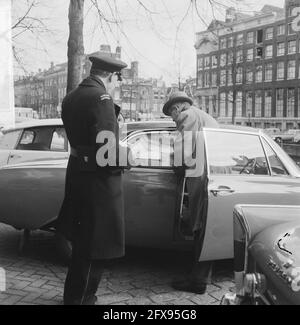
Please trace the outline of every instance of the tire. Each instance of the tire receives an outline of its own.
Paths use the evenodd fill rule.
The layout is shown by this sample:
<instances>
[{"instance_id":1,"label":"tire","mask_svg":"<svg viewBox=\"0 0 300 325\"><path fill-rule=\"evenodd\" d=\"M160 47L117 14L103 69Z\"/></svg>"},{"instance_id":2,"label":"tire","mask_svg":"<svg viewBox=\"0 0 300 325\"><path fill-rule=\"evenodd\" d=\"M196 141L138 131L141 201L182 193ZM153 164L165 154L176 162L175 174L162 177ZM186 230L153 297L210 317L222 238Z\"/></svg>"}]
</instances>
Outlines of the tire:
<instances>
[{"instance_id":1,"label":"tire","mask_svg":"<svg viewBox=\"0 0 300 325\"><path fill-rule=\"evenodd\" d=\"M60 234L56 233L55 236L55 247L57 252L59 256L63 261L68 262L71 260L72 252L72 243L63 236Z\"/></svg>"},{"instance_id":2,"label":"tire","mask_svg":"<svg viewBox=\"0 0 300 325\"><path fill-rule=\"evenodd\" d=\"M275 138L275 140L278 144L282 144L282 139L280 137L276 137L278 138Z\"/></svg>"}]
</instances>

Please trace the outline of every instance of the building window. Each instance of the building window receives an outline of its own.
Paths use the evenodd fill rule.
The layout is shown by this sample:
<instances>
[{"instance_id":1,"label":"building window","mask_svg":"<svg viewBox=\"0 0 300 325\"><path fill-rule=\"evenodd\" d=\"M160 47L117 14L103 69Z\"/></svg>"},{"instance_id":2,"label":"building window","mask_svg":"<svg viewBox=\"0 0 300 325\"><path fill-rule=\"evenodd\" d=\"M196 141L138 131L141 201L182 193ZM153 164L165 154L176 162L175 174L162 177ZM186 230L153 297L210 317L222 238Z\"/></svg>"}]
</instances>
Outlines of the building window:
<instances>
[{"instance_id":1,"label":"building window","mask_svg":"<svg viewBox=\"0 0 300 325\"><path fill-rule=\"evenodd\" d=\"M221 38L220 43L220 48L222 49L226 49L226 38Z\"/></svg>"},{"instance_id":2,"label":"building window","mask_svg":"<svg viewBox=\"0 0 300 325\"><path fill-rule=\"evenodd\" d=\"M218 63L218 59L217 55L213 55L212 58L212 65L213 69L215 66L216 68Z\"/></svg>"},{"instance_id":3,"label":"building window","mask_svg":"<svg viewBox=\"0 0 300 325\"><path fill-rule=\"evenodd\" d=\"M266 40L270 40L273 39L273 27L270 27L266 29Z\"/></svg>"},{"instance_id":4,"label":"building window","mask_svg":"<svg viewBox=\"0 0 300 325\"><path fill-rule=\"evenodd\" d=\"M228 64L233 64L233 53L231 50L228 54Z\"/></svg>"},{"instance_id":5,"label":"building window","mask_svg":"<svg viewBox=\"0 0 300 325\"><path fill-rule=\"evenodd\" d=\"M251 91L247 91L249 92L246 92L246 116L248 117L252 117L252 110L253 96Z\"/></svg>"},{"instance_id":6,"label":"building window","mask_svg":"<svg viewBox=\"0 0 300 325\"><path fill-rule=\"evenodd\" d=\"M205 72L204 79L204 85L205 87L209 87L210 85L210 73L209 72Z\"/></svg>"},{"instance_id":7,"label":"building window","mask_svg":"<svg viewBox=\"0 0 300 325\"><path fill-rule=\"evenodd\" d=\"M220 96L220 105L219 103L220 111L220 117L225 117L226 103L226 95L225 93L221 93Z\"/></svg>"},{"instance_id":8,"label":"building window","mask_svg":"<svg viewBox=\"0 0 300 325\"><path fill-rule=\"evenodd\" d=\"M255 81L258 82L262 82L262 66L260 65L258 66L256 66L256 72Z\"/></svg>"},{"instance_id":9,"label":"building window","mask_svg":"<svg viewBox=\"0 0 300 325\"><path fill-rule=\"evenodd\" d=\"M227 74L227 85L232 85L233 84L232 75L232 69L228 69Z\"/></svg>"},{"instance_id":10,"label":"building window","mask_svg":"<svg viewBox=\"0 0 300 325\"><path fill-rule=\"evenodd\" d=\"M224 54L221 54L220 61L220 66L225 66L226 64L226 55L227 57L226 53L222 53Z\"/></svg>"},{"instance_id":11,"label":"building window","mask_svg":"<svg viewBox=\"0 0 300 325\"><path fill-rule=\"evenodd\" d=\"M233 37L229 37L228 40L228 48L233 47Z\"/></svg>"},{"instance_id":12,"label":"building window","mask_svg":"<svg viewBox=\"0 0 300 325\"><path fill-rule=\"evenodd\" d=\"M253 49L248 49L247 52L247 61L252 61L253 59Z\"/></svg>"},{"instance_id":13,"label":"building window","mask_svg":"<svg viewBox=\"0 0 300 325\"><path fill-rule=\"evenodd\" d=\"M253 72L251 67L248 67L246 73L246 83L248 83L248 84L253 82Z\"/></svg>"},{"instance_id":14,"label":"building window","mask_svg":"<svg viewBox=\"0 0 300 325\"><path fill-rule=\"evenodd\" d=\"M295 89L293 88L289 88L287 92L287 117L294 117L295 101Z\"/></svg>"},{"instance_id":15,"label":"building window","mask_svg":"<svg viewBox=\"0 0 300 325\"><path fill-rule=\"evenodd\" d=\"M242 92L240 91L238 91L236 95L236 117L241 117L242 115Z\"/></svg>"},{"instance_id":16,"label":"building window","mask_svg":"<svg viewBox=\"0 0 300 325\"><path fill-rule=\"evenodd\" d=\"M265 81L269 82L272 81L273 70L273 66L272 63L269 63L265 64Z\"/></svg>"},{"instance_id":17,"label":"building window","mask_svg":"<svg viewBox=\"0 0 300 325\"><path fill-rule=\"evenodd\" d=\"M237 63L241 63L243 60L243 50L238 50L236 53L236 61Z\"/></svg>"},{"instance_id":18,"label":"building window","mask_svg":"<svg viewBox=\"0 0 300 325\"><path fill-rule=\"evenodd\" d=\"M292 41L288 41L288 54L292 54L296 53L296 41L294 40L290 40Z\"/></svg>"},{"instance_id":19,"label":"building window","mask_svg":"<svg viewBox=\"0 0 300 325\"><path fill-rule=\"evenodd\" d=\"M282 88L278 88L280 89L276 89L276 117L283 117L283 113L284 97L284 89Z\"/></svg>"},{"instance_id":20,"label":"building window","mask_svg":"<svg viewBox=\"0 0 300 325\"><path fill-rule=\"evenodd\" d=\"M226 70L221 70L220 75L220 85L222 86L226 85Z\"/></svg>"},{"instance_id":21,"label":"building window","mask_svg":"<svg viewBox=\"0 0 300 325\"><path fill-rule=\"evenodd\" d=\"M211 84L212 82L212 86L216 86L217 84L217 74L214 70L214 72L212 72L212 77L211 77L212 79Z\"/></svg>"},{"instance_id":22,"label":"building window","mask_svg":"<svg viewBox=\"0 0 300 325\"><path fill-rule=\"evenodd\" d=\"M198 73L198 79L197 77L198 83L198 87L201 88L203 87L203 73L199 72Z\"/></svg>"},{"instance_id":23,"label":"building window","mask_svg":"<svg viewBox=\"0 0 300 325\"><path fill-rule=\"evenodd\" d=\"M247 44L252 44L254 41L254 32L248 32L247 35L247 39L246 40Z\"/></svg>"},{"instance_id":24,"label":"building window","mask_svg":"<svg viewBox=\"0 0 300 325\"><path fill-rule=\"evenodd\" d=\"M259 30L257 30L257 44L264 42L263 41L263 30L261 29Z\"/></svg>"},{"instance_id":25,"label":"building window","mask_svg":"<svg viewBox=\"0 0 300 325\"><path fill-rule=\"evenodd\" d=\"M273 56L273 45L267 45L265 49L265 58L272 58Z\"/></svg>"},{"instance_id":26,"label":"building window","mask_svg":"<svg viewBox=\"0 0 300 325\"><path fill-rule=\"evenodd\" d=\"M265 94L264 109L265 107L264 117L271 117L272 105L272 90L267 90L266 89Z\"/></svg>"},{"instance_id":27,"label":"building window","mask_svg":"<svg viewBox=\"0 0 300 325\"><path fill-rule=\"evenodd\" d=\"M241 84L243 80L242 81L243 77L243 69L242 67L238 67L237 69L236 78L236 82L237 84Z\"/></svg>"},{"instance_id":28,"label":"building window","mask_svg":"<svg viewBox=\"0 0 300 325\"><path fill-rule=\"evenodd\" d=\"M284 62L282 61L280 62L278 62L277 65L277 80L281 80L284 79Z\"/></svg>"},{"instance_id":29,"label":"building window","mask_svg":"<svg viewBox=\"0 0 300 325\"><path fill-rule=\"evenodd\" d=\"M277 56L281 56L285 54L285 44L284 42L280 42L278 43L277 44Z\"/></svg>"},{"instance_id":30,"label":"building window","mask_svg":"<svg viewBox=\"0 0 300 325\"><path fill-rule=\"evenodd\" d=\"M204 58L204 66L205 68L209 68L210 66L210 57L208 56Z\"/></svg>"},{"instance_id":31,"label":"building window","mask_svg":"<svg viewBox=\"0 0 300 325\"><path fill-rule=\"evenodd\" d=\"M203 57L198 57L198 70L204 69L203 68Z\"/></svg>"},{"instance_id":32,"label":"building window","mask_svg":"<svg viewBox=\"0 0 300 325\"><path fill-rule=\"evenodd\" d=\"M244 41L244 37L242 33L241 33L237 35L237 43L236 41L237 45L236 43L237 46L243 45Z\"/></svg>"},{"instance_id":33,"label":"building window","mask_svg":"<svg viewBox=\"0 0 300 325\"><path fill-rule=\"evenodd\" d=\"M288 66L287 77L289 79L295 79L296 68L296 64L295 60L291 60L287 62Z\"/></svg>"},{"instance_id":34,"label":"building window","mask_svg":"<svg viewBox=\"0 0 300 325\"><path fill-rule=\"evenodd\" d=\"M227 105L228 109L227 114L228 117L232 117L233 107L233 93L231 90L228 94L228 101L227 99L228 107Z\"/></svg>"},{"instance_id":35,"label":"building window","mask_svg":"<svg viewBox=\"0 0 300 325\"><path fill-rule=\"evenodd\" d=\"M285 26L286 25L282 24L278 26L277 27L277 35L279 36L280 35L284 35L285 33Z\"/></svg>"},{"instance_id":36,"label":"building window","mask_svg":"<svg viewBox=\"0 0 300 325\"><path fill-rule=\"evenodd\" d=\"M255 92L255 117L261 117L262 103L262 94L260 90L259 90Z\"/></svg>"}]
</instances>

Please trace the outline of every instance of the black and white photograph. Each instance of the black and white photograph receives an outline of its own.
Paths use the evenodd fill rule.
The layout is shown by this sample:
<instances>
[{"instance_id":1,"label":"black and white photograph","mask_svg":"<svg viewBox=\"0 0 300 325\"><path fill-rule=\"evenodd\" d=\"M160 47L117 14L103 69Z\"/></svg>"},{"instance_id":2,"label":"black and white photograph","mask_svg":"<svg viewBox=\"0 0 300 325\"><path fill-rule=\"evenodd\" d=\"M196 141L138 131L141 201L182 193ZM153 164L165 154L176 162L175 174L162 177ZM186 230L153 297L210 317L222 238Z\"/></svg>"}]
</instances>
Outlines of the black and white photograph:
<instances>
[{"instance_id":1,"label":"black and white photograph","mask_svg":"<svg viewBox=\"0 0 300 325\"><path fill-rule=\"evenodd\" d=\"M125 320L133 323L139 320L201 320L199 305L227 310L233 305L300 305L300 0L0 0L0 305L96 305L103 320Z\"/></svg>"}]
</instances>

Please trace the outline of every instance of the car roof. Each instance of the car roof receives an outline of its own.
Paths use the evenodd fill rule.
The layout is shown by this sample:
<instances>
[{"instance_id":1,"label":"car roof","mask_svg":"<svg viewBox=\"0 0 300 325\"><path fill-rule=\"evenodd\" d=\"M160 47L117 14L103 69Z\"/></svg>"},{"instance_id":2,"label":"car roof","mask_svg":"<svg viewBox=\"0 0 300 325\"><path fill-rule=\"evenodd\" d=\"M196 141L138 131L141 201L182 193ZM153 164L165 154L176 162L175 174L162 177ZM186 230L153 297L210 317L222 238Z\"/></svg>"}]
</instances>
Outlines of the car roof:
<instances>
[{"instance_id":1,"label":"car roof","mask_svg":"<svg viewBox=\"0 0 300 325\"><path fill-rule=\"evenodd\" d=\"M61 119L32 119L29 121L17 123L13 126L9 126L2 129L2 132L5 133L9 131L22 129L27 128L37 127L44 126L57 126L57 125L61 126L64 124L63 123Z\"/></svg>"},{"instance_id":2,"label":"car roof","mask_svg":"<svg viewBox=\"0 0 300 325\"><path fill-rule=\"evenodd\" d=\"M171 128L176 126L174 122L170 119L166 119L162 120L138 121L124 123L124 124L130 132L137 130L149 129L156 128L165 128L163 127ZM7 127L0 130L4 133L13 130L36 127L45 126L56 126L58 125L62 127L63 123L61 119L34 119L24 122L18 123L13 127ZM231 130L255 133L259 133L262 129L257 129L255 128L237 125L225 124L220 124L219 129L227 130ZM204 129L211 129L213 128L207 127Z\"/></svg>"},{"instance_id":3,"label":"car roof","mask_svg":"<svg viewBox=\"0 0 300 325\"><path fill-rule=\"evenodd\" d=\"M228 124L219 124L219 128L209 127L205 127L204 129L229 130L235 131L239 131L251 133L259 133L262 131L261 129L244 126Z\"/></svg>"}]
</instances>

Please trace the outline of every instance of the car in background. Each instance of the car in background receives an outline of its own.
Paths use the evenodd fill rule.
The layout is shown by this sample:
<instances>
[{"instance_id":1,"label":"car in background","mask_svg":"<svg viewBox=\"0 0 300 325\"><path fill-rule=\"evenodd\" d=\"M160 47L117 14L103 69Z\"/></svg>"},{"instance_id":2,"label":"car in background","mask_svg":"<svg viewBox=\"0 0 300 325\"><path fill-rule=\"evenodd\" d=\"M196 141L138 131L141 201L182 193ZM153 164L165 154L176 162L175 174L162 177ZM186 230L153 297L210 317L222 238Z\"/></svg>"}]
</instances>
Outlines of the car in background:
<instances>
[{"instance_id":1,"label":"car in background","mask_svg":"<svg viewBox=\"0 0 300 325\"><path fill-rule=\"evenodd\" d=\"M294 141L294 137L297 130L295 129L291 129L287 131L283 132L279 130L281 129L275 128L268 128L263 130L266 133L274 140L278 143L280 144L284 142L292 142Z\"/></svg>"},{"instance_id":2,"label":"car in background","mask_svg":"<svg viewBox=\"0 0 300 325\"><path fill-rule=\"evenodd\" d=\"M49 160L59 160L68 158L70 148L64 127L61 119L44 119L40 120L36 119L32 119L32 120L18 124L14 127L3 128L0 135L0 166L21 163L30 161ZM156 121L133 122L125 123L121 119L120 128L120 137L121 141L131 133L140 129L175 129L175 124L172 120Z\"/></svg>"},{"instance_id":3,"label":"car in background","mask_svg":"<svg viewBox=\"0 0 300 325\"><path fill-rule=\"evenodd\" d=\"M298 131L296 132L295 133L293 141L295 143L300 144L300 130L299 129L295 131Z\"/></svg>"},{"instance_id":4,"label":"car in background","mask_svg":"<svg viewBox=\"0 0 300 325\"><path fill-rule=\"evenodd\" d=\"M0 166L26 162L30 161L67 159L69 155L69 146L65 131L61 119L48 119L43 120L33 119L30 121L19 123L12 127L2 128L2 137L0 137Z\"/></svg>"},{"instance_id":5,"label":"car in background","mask_svg":"<svg viewBox=\"0 0 300 325\"><path fill-rule=\"evenodd\" d=\"M261 305L285 305L287 304L300 305L300 206L268 205L242 205L235 206L233 213L234 232L233 236L234 248L235 293L226 293L221 302L224 305L246 304Z\"/></svg>"},{"instance_id":6,"label":"car in background","mask_svg":"<svg viewBox=\"0 0 300 325\"><path fill-rule=\"evenodd\" d=\"M199 156L199 165L202 172L207 171L208 189L207 227L201 259L206 260L233 258L233 240L232 212L235 205L240 203L253 204L271 204L294 205L300 203L300 169L284 151L273 140L260 130L238 126L224 125L218 128L205 128L198 134ZM126 240L127 245L165 249L181 249L192 246L193 238L183 222L188 212L188 196L186 192L185 179L174 172L172 141L176 133L175 129L169 126L158 128L148 126L144 129L140 129L129 133L122 142L131 148L133 163L132 168L123 172L125 210ZM64 185L67 159L35 159L37 160L3 166L0 170L0 221L21 230L52 229L56 227L56 220L64 195Z\"/></svg>"}]
</instances>

